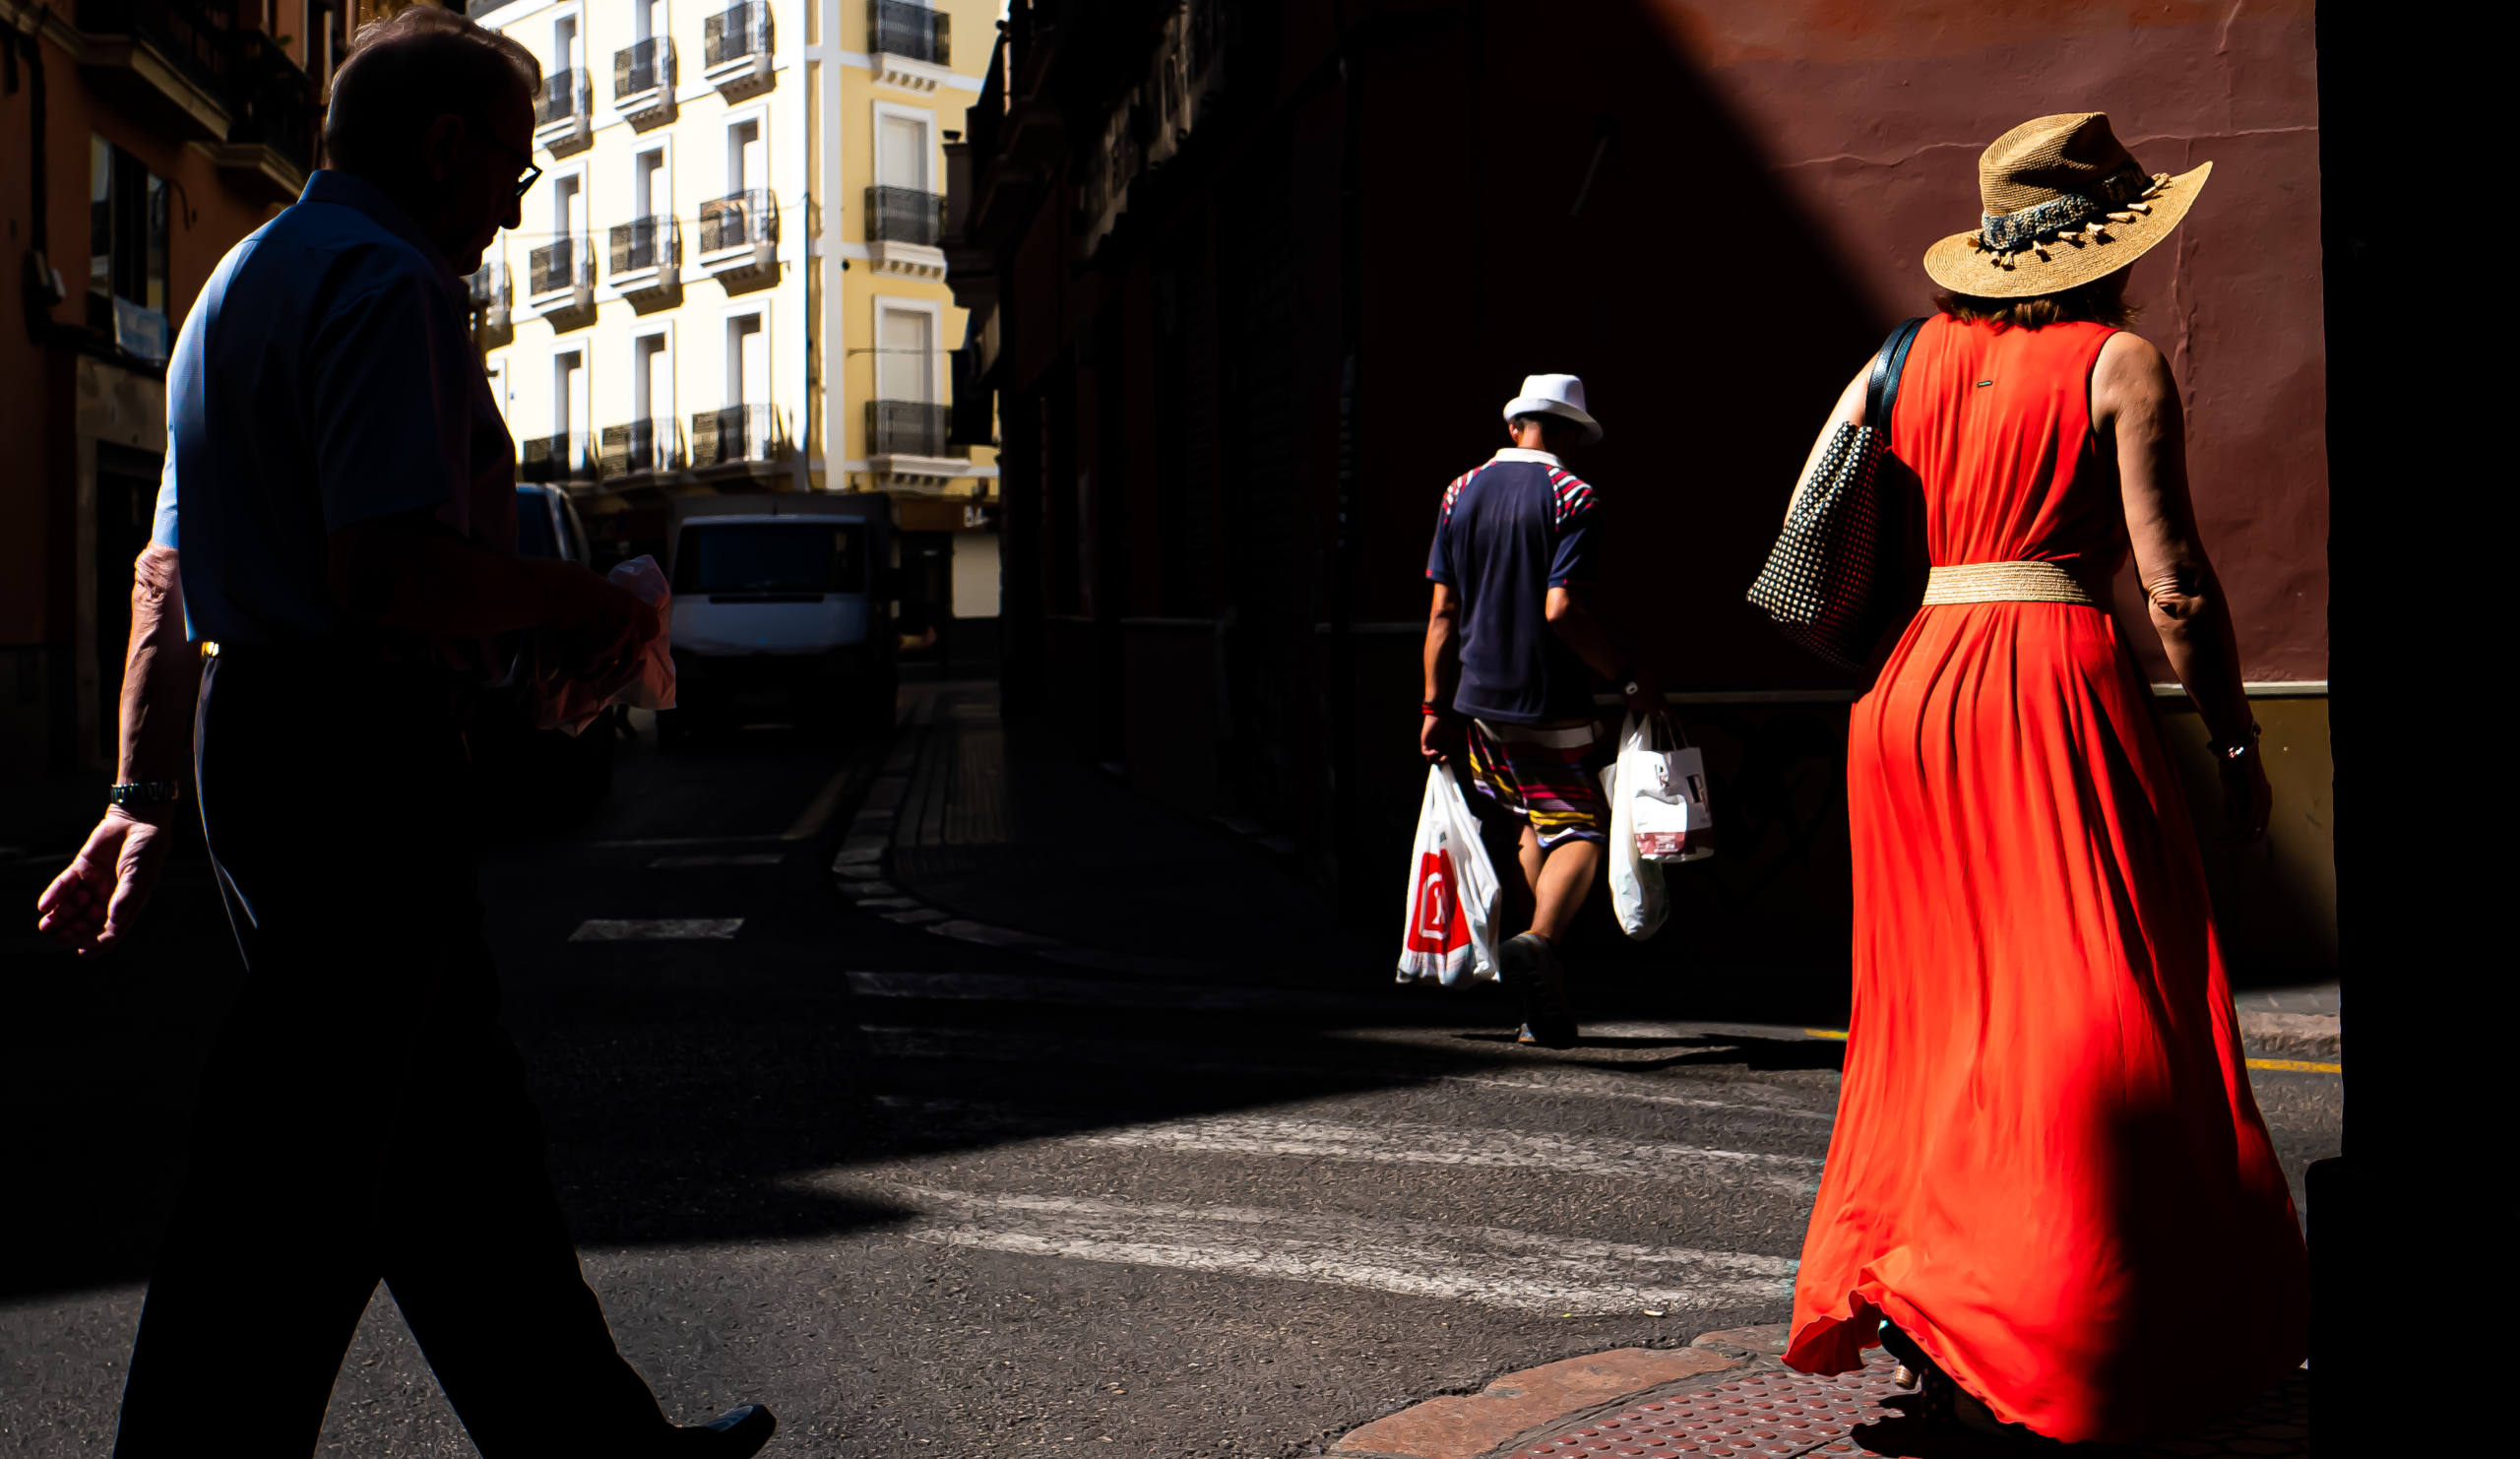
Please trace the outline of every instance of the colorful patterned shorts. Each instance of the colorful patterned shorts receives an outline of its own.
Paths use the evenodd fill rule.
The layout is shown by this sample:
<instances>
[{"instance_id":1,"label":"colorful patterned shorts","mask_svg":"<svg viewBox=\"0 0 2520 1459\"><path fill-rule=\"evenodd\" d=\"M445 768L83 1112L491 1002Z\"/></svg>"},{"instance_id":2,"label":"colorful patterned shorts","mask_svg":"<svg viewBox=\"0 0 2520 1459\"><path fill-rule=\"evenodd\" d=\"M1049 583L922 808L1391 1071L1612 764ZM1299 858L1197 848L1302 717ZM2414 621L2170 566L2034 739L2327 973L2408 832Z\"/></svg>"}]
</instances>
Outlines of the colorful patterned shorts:
<instances>
[{"instance_id":1,"label":"colorful patterned shorts","mask_svg":"<svg viewBox=\"0 0 2520 1459\"><path fill-rule=\"evenodd\" d=\"M1517 820L1533 826L1543 851L1571 839L1606 843L1611 817L1599 778L1601 764L1594 725L1549 729L1473 722L1465 734L1470 777L1480 792Z\"/></svg>"}]
</instances>

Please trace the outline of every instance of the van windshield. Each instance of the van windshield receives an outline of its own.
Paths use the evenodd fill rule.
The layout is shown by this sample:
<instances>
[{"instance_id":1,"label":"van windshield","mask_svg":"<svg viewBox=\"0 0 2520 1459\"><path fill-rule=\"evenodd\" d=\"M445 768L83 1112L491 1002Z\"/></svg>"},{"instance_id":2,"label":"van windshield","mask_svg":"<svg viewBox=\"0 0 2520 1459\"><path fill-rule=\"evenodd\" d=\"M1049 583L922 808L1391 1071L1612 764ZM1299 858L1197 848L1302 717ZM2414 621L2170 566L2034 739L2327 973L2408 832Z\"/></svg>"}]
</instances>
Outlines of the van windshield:
<instances>
[{"instance_id":1,"label":"van windshield","mask_svg":"<svg viewBox=\"0 0 2520 1459\"><path fill-rule=\"evenodd\" d=\"M859 529L801 520L795 523L686 525L679 538L672 587L677 595L771 593L860 593L865 591L865 552Z\"/></svg>"},{"instance_id":2,"label":"van windshield","mask_svg":"<svg viewBox=\"0 0 2520 1459\"><path fill-rule=\"evenodd\" d=\"M564 555L554 528L550 506L540 493L530 489L520 489L517 494L519 552L521 556L538 558L557 558Z\"/></svg>"}]
</instances>

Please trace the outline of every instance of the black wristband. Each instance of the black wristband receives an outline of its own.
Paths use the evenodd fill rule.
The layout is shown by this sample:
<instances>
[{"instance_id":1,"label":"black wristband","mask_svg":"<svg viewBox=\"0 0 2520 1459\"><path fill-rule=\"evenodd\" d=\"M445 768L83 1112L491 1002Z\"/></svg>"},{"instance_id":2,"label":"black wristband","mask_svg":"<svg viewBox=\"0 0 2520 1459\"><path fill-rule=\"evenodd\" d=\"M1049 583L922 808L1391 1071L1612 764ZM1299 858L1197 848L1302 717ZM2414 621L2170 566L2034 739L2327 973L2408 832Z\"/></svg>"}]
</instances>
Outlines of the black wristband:
<instances>
[{"instance_id":1,"label":"black wristband","mask_svg":"<svg viewBox=\"0 0 2520 1459\"><path fill-rule=\"evenodd\" d=\"M174 780L115 784L108 789L109 803L124 808L147 808L180 801L181 784Z\"/></svg>"}]
</instances>

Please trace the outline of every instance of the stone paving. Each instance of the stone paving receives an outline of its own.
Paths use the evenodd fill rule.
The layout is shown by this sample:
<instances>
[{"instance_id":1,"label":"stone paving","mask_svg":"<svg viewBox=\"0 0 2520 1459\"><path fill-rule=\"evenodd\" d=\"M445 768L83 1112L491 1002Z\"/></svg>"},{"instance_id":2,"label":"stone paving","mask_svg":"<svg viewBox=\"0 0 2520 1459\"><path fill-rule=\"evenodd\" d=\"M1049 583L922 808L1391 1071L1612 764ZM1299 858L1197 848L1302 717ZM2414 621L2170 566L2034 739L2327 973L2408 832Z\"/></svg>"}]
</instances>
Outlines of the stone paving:
<instances>
[{"instance_id":1,"label":"stone paving","mask_svg":"<svg viewBox=\"0 0 2520 1459\"><path fill-rule=\"evenodd\" d=\"M1876 1348L1860 1371L1821 1379L1784 1369L1776 1360L1784 1329L1771 1326L1706 1334L1691 1347L1714 1370L1603 1402L1585 1402L1601 1391L1598 1380L1622 1371L1641 1374L1685 1355L1633 1350L1565 1362L1496 1379L1488 1393L1509 1395L1524 1411L1497 1405L1483 1433L1475 1406L1489 1397L1437 1399L1355 1431L1331 1451L1354 1459L1576 1459L1580 1456L1690 1456L1694 1459L1796 1459L1799 1456L1915 1456L1919 1459L1991 1459L2039 1453L2060 1459L2304 1459L2309 1454L2307 1373L2298 1373L2235 1418L2179 1439L2133 1446L2004 1439L1969 1434L1923 1442L1904 1411L1911 1405L1893 1380L1894 1361ZM1505 1430L1553 1397L1559 1416L1507 1438Z\"/></svg>"},{"instance_id":2,"label":"stone paving","mask_svg":"<svg viewBox=\"0 0 2520 1459\"><path fill-rule=\"evenodd\" d=\"M1752 1372L1703 1390L1637 1403L1513 1447L1511 1459L1566 1459L1573 1455L1639 1456L1697 1455L1709 1459L1784 1459L1806 1455L1966 1454L1968 1449L1910 1447L1898 1408L1887 1406L1903 1392L1892 1383L1893 1361L1876 1349L1863 1371L1818 1379L1782 1369ZM2304 1374L2271 1392L2240 1417L2186 1438L2141 1446L2036 1444L2035 1449L2067 1459L2216 1459L2223 1456L2307 1457L2307 1382ZM2023 1452L2026 1446L1989 1441L1973 1447L1986 1454Z\"/></svg>"}]
</instances>

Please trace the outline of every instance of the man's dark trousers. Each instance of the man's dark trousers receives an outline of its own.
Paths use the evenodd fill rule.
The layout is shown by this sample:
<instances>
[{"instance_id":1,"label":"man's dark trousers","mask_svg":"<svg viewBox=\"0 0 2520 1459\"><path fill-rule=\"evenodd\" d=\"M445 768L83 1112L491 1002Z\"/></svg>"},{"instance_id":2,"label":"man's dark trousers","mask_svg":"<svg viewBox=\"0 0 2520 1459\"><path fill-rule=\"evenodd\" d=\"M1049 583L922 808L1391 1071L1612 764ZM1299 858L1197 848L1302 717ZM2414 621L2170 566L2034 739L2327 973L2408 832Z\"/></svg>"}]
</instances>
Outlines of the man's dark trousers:
<instances>
[{"instance_id":1,"label":"man's dark trousers","mask_svg":"<svg viewBox=\"0 0 2520 1459\"><path fill-rule=\"evenodd\" d=\"M653 1395L615 1349L597 1300L585 1284L545 1166L543 1137L513 1044L499 1024L496 974L480 931L463 749L445 681L434 671L345 653L234 650L206 665L196 730L201 811L248 977L209 1060L197 1110L190 1174L147 1298L123 1401L117 1459L223 1452L311 1453L344 1354L378 1281L385 1282L473 1441L485 1455L644 1454L671 1440Z\"/></svg>"}]
</instances>

